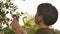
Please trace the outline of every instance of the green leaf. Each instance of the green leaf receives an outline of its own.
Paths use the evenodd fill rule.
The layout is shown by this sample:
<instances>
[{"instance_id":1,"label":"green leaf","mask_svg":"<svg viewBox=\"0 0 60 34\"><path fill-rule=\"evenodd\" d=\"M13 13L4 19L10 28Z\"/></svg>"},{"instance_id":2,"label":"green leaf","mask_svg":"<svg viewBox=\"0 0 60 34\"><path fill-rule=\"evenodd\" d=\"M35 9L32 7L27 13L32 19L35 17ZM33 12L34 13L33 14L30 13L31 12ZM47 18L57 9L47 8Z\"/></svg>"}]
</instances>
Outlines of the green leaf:
<instances>
[{"instance_id":1,"label":"green leaf","mask_svg":"<svg viewBox=\"0 0 60 34\"><path fill-rule=\"evenodd\" d=\"M9 2L12 0L7 0Z\"/></svg>"},{"instance_id":2,"label":"green leaf","mask_svg":"<svg viewBox=\"0 0 60 34\"><path fill-rule=\"evenodd\" d=\"M8 3L5 3L5 4L6 9L10 8L9 7Z\"/></svg>"},{"instance_id":3,"label":"green leaf","mask_svg":"<svg viewBox=\"0 0 60 34\"><path fill-rule=\"evenodd\" d=\"M24 14L22 11L21 14Z\"/></svg>"},{"instance_id":4,"label":"green leaf","mask_svg":"<svg viewBox=\"0 0 60 34\"><path fill-rule=\"evenodd\" d=\"M0 28L0 33L3 29Z\"/></svg>"},{"instance_id":5,"label":"green leaf","mask_svg":"<svg viewBox=\"0 0 60 34\"><path fill-rule=\"evenodd\" d=\"M8 14L10 12L8 11L5 13Z\"/></svg>"},{"instance_id":6,"label":"green leaf","mask_svg":"<svg viewBox=\"0 0 60 34\"><path fill-rule=\"evenodd\" d=\"M10 13L11 14L12 14L11 10Z\"/></svg>"}]
</instances>

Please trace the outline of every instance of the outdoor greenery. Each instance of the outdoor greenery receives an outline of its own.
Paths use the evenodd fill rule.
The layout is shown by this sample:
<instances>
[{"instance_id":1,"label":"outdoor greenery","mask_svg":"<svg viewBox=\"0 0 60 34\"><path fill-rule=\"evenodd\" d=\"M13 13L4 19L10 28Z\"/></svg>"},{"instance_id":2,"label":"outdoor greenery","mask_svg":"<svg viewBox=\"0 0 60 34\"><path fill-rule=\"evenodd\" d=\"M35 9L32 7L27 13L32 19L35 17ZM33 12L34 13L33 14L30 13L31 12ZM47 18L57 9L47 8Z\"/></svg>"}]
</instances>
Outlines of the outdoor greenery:
<instances>
[{"instance_id":1,"label":"outdoor greenery","mask_svg":"<svg viewBox=\"0 0 60 34\"><path fill-rule=\"evenodd\" d=\"M8 14L11 14L11 17L17 8L18 10L17 6L15 6L11 1L13 0L6 0L6 2L2 1L0 1L0 34L15 34L15 30L14 29L10 27L9 22L12 21L9 17L8 19L6 15ZM24 16L22 20L23 20L24 24L22 27L27 33L28 34L34 34L37 29L38 29L38 25L36 23L35 25L35 20L34 16L28 14L29 13L25 13L21 12L21 13L16 12L17 17L20 18L20 16L27 14L27 15L28 16ZM53 34L60 34L60 31L58 30L53 29L51 30L55 33ZM3 27L4 23L6 25L8 26L4 28ZM26 0L22 0L24 1Z\"/></svg>"},{"instance_id":2,"label":"outdoor greenery","mask_svg":"<svg viewBox=\"0 0 60 34\"><path fill-rule=\"evenodd\" d=\"M11 1L13 0L4 0L7 2L5 2L1 0L0 3L0 34L15 34L15 30L10 28L9 22L12 21L11 19L7 17L7 14L11 14L11 17L17 8ZM18 17L19 19L19 15L20 16L23 14L22 11L20 15L18 12L16 12L16 14ZM4 28L3 26L5 23L6 27Z\"/></svg>"}]
</instances>

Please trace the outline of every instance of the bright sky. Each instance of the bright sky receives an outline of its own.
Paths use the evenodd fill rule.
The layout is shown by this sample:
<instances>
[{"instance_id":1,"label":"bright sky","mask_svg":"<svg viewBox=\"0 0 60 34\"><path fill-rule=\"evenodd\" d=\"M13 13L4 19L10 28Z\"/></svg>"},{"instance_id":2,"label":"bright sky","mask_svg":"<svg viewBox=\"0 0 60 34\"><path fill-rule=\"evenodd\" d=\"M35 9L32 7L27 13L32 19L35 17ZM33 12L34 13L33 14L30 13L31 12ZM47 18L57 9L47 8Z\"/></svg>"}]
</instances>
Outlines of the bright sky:
<instances>
[{"instance_id":1,"label":"bright sky","mask_svg":"<svg viewBox=\"0 0 60 34\"><path fill-rule=\"evenodd\" d=\"M24 1L20 0L14 0L14 2L13 3L18 6L18 10L16 11L21 11L29 13L32 15L35 15L37 6L42 3L47 3L47 2L52 4L57 8L59 12L58 11L59 14L58 21L56 22L57 23L52 26L56 29L59 29L60 31L60 22L59 24L60 20L60 3L59 5L60 1L60 0L28 0Z\"/></svg>"}]
</instances>

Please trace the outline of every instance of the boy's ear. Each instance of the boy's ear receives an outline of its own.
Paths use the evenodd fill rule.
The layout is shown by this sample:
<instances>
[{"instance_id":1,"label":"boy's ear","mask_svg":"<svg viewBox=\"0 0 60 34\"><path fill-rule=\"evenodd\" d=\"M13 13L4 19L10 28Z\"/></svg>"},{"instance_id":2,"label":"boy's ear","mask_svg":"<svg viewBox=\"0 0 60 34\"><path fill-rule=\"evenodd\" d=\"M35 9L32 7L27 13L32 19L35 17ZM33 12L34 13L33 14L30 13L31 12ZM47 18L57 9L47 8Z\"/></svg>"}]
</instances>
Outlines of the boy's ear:
<instances>
[{"instance_id":1,"label":"boy's ear","mask_svg":"<svg viewBox=\"0 0 60 34\"><path fill-rule=\"evenodd\" d=\"M38 21L42 21L43 19L42 15L41 17L40 15L38 18Z\"/></svg>"}]
</instances>

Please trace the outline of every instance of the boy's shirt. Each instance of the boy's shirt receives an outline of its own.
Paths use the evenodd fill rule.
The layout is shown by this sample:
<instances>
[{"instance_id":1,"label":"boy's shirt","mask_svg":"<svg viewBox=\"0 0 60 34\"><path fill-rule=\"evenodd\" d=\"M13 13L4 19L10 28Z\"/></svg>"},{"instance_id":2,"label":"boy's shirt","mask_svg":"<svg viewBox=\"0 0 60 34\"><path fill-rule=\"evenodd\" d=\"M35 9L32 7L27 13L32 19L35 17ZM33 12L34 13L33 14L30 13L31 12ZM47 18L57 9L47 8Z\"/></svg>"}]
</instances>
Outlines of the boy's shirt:
<instances>
[{"instance_id":1,"label":"boy's shirt","mask_svg":"<svg viewBox=\"0 0 60 34\"><path fill-rule=\"evenodd\" d=\"M53 34L53 33L50 29L46 28L40 28L42 29L38 29L35 34Z\"/></svg>"}]
</instances>

